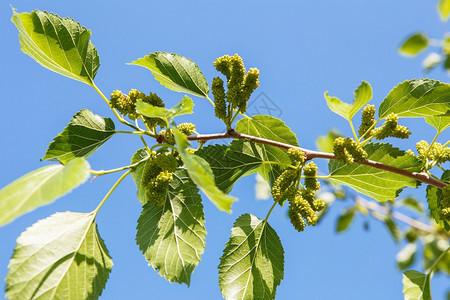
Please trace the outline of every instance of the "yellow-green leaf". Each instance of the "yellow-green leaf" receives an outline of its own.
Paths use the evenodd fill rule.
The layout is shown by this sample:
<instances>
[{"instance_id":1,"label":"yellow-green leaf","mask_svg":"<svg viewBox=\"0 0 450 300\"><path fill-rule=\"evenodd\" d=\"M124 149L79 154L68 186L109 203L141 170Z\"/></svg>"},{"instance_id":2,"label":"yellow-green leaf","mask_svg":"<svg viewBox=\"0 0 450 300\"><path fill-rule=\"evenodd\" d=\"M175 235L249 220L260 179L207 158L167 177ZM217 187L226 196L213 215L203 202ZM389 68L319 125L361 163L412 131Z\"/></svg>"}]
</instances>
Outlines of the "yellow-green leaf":
<instances>
[{"instance_id":1,"label":"yellow-green leaf","mask_svg":"<svg viewBox=\"0 0 450 300\"><path fill-rule=\"evenodd\" d=\"M421 33L415 33L407 38L401 45L399 49L400 53L406 56L414 56L418 54L427 48L429 41L427 36Z\"/></svg>"},{"instance_id":2,"label":"yellow-green leaf","mask_svg":"<svg viewBox=\"0 0 450 300\"><path fill-rule=\"evenodd\" d=\"M18 13L13 9L14 14L11 20L15 24L19 31L19 38L22 51L44 67L67 77L92 85L100 63L96 48L90 40L91 32L72 19L68 18L62 18L54 14L36 10L30 13Z\"/></svg>"}]
</instances>

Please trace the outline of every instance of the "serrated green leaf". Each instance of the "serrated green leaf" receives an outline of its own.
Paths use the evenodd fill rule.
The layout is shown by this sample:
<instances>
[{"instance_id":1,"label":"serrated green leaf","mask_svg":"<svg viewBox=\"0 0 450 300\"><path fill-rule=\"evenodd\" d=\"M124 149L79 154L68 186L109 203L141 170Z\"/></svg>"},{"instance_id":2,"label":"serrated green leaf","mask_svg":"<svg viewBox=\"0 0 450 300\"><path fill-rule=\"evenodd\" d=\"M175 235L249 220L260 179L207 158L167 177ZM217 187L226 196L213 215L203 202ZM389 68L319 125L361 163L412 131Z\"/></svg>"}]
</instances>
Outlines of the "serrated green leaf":
<instances>
[{"instance_id":1,"label":"serrated green leaf","mask_svg":"<svg viewBox=\"0 0 450 300\"><path fill-rule=\"evenodd\" d=\"M327 135L321 136L318 137L316 141L316 145L319 151L331 153L333 153L333 148L334 142L336 138L342 136L338 131L334 130L330 130Z\"/></svg>"},{"instance_id":2,"label":"serrated green leaf","mask_svg":"<svg viewBox=\"0 0 450 300\"><path fill-rule=\"evenodd\" d=\"M407 38L402 44L399 48L399 52L403 55L408 56L415 56L428 47L429 40L427 36L425 34L421 33L415 33Z\"/></svg>"},{"instance_id":3,"label":"serrated green leaf","mask_svg":"<svg viewBox=\"0 0 450 300\"><path fill-rule=\"evenodd\" d=\"M441 18L444 21L448 20L448 18L450 14L450 0L440 0L438 3L438 11Z\"/></svg>"},{"instance_id":4,"label":"serrated green leaf","mask_svg":"<svg viewBox=\"0 0 450 300\"><path fill-rule=\"evenodd\" d=\"M43 159L41 160L56 160L65 163L76 157L82 157L87 158L111 137L115 132L115 126L113 122L110 118L104 118L97 115L86 109L83 109L76 114L68 125L50 144Z\"/></svg>"},{"instance_id":5,"label":"serrated green leaf","mask_svg":"<svg viewBox=\"0 0 450 300\"><path fill-rule=\"evenodd\" d=\"M133 168L131 174L137 188L137 196L142 205L145 205L148 201L146 194L145 188L142 180L142 177L146 170L152 166L149 162L149 156L147 150L142 148L143 149L138 149L131 159L131 164L136 164L141 161L137 166Z\"/></svg>"},{"instance_id":6,"label":"serrated green leaf","mask_svg":"<svg viewBox=\"0 0 450 300\"><path fill-rule=\"evenodd\" d=\"M446 114L450 109L450 86L449 84L429 79L415 79L402 82L390 91L390 92L380 105L379 110L379 117L384 118L391 113L395 113L400 117L425 117Z\"/></svg>"},{"instance_id":7,"label":"serrated green leaf","mask_svg":"<svg viewBox=\"0 0 450 300\"><path fill-rule=\"evenodd\" d=\"M442 190L436 187L429 185L426 190L426 196L430 213L430 214L436 222L438 224L443 228L448 231L450 230L450 222L440 219L439 213L442 208L441 201L443 197ZM446 170L442 175L441 179L446 180L450 180L450 170Z\"/></svg>"},{"instance_id":8,"label":"serrated green leaf","mask_svg":"<svg viewBox=\"0 0 450 300\"><path fill-rule=\"evenodd\" d=\"M260 157L253 155L258 153L247 148L255 148L254 143L240 140L234 140L229 146L223 145L212 145L198 150L194 153L206 160L209 164L214 174L214 176L217 187L226 193L230 192L234 184L242 177L252 174L264 162Z\"/></svg>"},{"instance_id":9,"label":"serrated green leaf","mask_svg":"<svg viewBox=\"0 0 450 300\"><path fill-rule=\"evenodd\" d=\"M184 96L180 102L179 102L173 107L169 109L163 107L159 107L146 103L139 99L136 103L136 111L141 114L148 117L153 118L160 118L168 121L176 116L187 114L192 114L194 105L193 101L188 96Z\"/></svg>"},{"instance_id":10,"label":"serrated green leaf","mask_svg":"<svg viewBox=\"0 0 450 300\"><path fill-rule=\"evenodd\" d=\"M19 31L19 38L22 51L44 67L62 75L87 84L92 86L94 78L100 65L99 57L96 49L90 40L91 32L87 29L75 21L69 18L62 18L54 14L36 10L30 13L18 13L13 9L14 14L11 20L15 25Z\"/></svg>"},{"instance_id":11,"label":"serrated green leaf","mask_svg":"<svg viewBox=\"0 0 450 300\"><path fill-rule=\"evenodd\" d=\"M395 242L399 242L402 237L401 231L400 230L397 225L394 221L391 216L386 216L386 217L384 220L386 227L391 235L395 241Z\"/></svg>"},{"instance_id":12,"label":"serrated green leaf","mask_svg":"<svg viewBox=\"0 0 450 300\"><path fill-rule=\"evenodd\" d=\"M402 188L409 186L414 188L418 186L417 180L397 174L364 165L354 163L348 164L334 160L330 160L329 164L330 180L337 185L342 184L350 187L356 191L380 201L385 201L394 199ZM368 154L368 159L383 163L395 167L415 172L420 171L421 163L417 158L398 149L389 144L375 143L369 143L363 147Z\"/></svg>"},{"instance_id":13,"label":"serrated green leaf","mask_svg":"<svg viewBox=\"0 0 450 300\"><path fill-rule=\"evenodd\" d=\"M8 266L9 270L6 280L6 298L11 299L97 299L104 288L113 264L106 247L97 230L94 213L83 213L66 212L54 214L45 219L39 221L22 233L18 239L12 258Z\"/></svg>"},{"instance_id":14,"label":"serrated green leaf","mask_svg":"<svg viewBox=\"0 0 450 300\"><path fill-rule=\"evenodd\" d=\"M229 213L231 213L231 204L238 199L227 195L218 188L215 183L214 175L207 161L196 155L191 155L185 149L190 145L185 135L179 132L175 125L172 129L173 131L178 151L191 179L202 191L220 210L224 210Z\"/></svg>"},{"instance_id":15,"label":"serrated green leaf","mask_svg":"<svg viewBox=\"0 0 450 300\"><path fill-rule=\"evenodd\" d=\"M424 274L414 270L411 270L404 272L402 281L403 283L403 292L405 300L431 300L430 281L430 277L428 274Z\"/></svg>"},{"instance_id":16,"label":"serrated green leaf","mask_svg":"<svg viewBox=\"0 0 450 300\"><path fill-rule=\"evenodd\" d=\"M416 244L414 243L409 243L406 245L400 250L396 256L397 265L400 270L403 270L410 267L413 264L415 260L415 256L417 248Z\"/></svg>"},{"instance_id":17,"label":"serrated green leaf","mask_svg":"<svg viewBox=\"0 0 450 300\"><path fill-rule=\"evenodd\" d=\"M174 174L174 179L170 184L169 189L166 195L166 201L163 207L156 206L151 203L147 203L144 207L138 222L137 229L136 241L150 265L169 281L189 284L191 274L200 261L205 248L205 244L206 230L204 226L205 222L201 198L195 185L189 178L185 169L178 169Z\"/></svg>"},{"instance_id":18,"label":"serrated green leaf","mask_svg":"<svg viewBox=\"0 0 450 300\"><path fill-rule=\"evenodd\" d=\"M328 92L325 92L324 96L327 102L328 107L337 114L350 121L355 114L368 102L372 99L372 90L370 84L364 81L363 81L358 88L354 91L354 100L352 104L350 104L343 102L339 99L335 97L328 96Z\"/></svg>"},{"instance_id":19,"label":"serrated green leaf","mask_svg":"<svg viewBox=\"0 0 450 300\"><path fill-rule=\"evenodd\" d=\"M346 231L352 222L354 218L356 211L354 207L350 207L352 208L347 209L343 212L342 212L338 218L336 225L336 232L342 232Z\"/></svg>"},{"instance_id":20,"label":"serrated green leaf","mask_svg":"<svg viewBox=\"0 0 450 300\"><path fill-rule=\"evenodd\" d=\"M436 128L437 132L440 133L450 126L450 116L434 116L430 117L426 117L425 120L426 122L435 128Z\"/></svg>"},{"instance_id":21,"label":"serrated green leaf","mask_svg":"<svg viewBox=\"0 0 450 300\"><path fill-rule=\"evenodd\" d=\"M90 166L87 161L82 158L76 158L64 165L49 165L36 170L25 175L3 188L0 192L0 225L6 224L12 221L19 216L36 208L50 203L69 192L73 189L86 181L89 177Z\"/></svg>"},{"instance_id":22,"label":"serrated green leaf","mask_svg":"<svg viewBox=\"0 0 450 300\"><path fill-rule=\"evenodd\" d=\"M237 219L232 229L231 235L220 261L219 268L219 285L221 289L223 297L227 299L274 299L277 287L283 278L284 274L284 251L280 240L275 230L271 228L267 221L262 220L251 214L244 214Z\"/></svg>"},{"instance_id":23,"label":"serrated green leaf","mask_svg":"<svg viewBox=\"0 0 450 300\"><path fill-rule=\"evenodd\" d=\"M189 59L177 54L173 54L162 52L155 52L157 53L152 53L129 64L145 67L150 70L156 79L167 88L174 91L192 94L201 97L208 97L209 91L209 86L203 74L197 65Z\"/></svg>"},{"instance_id":24,"label":"serrated green leaf","mask_svg":"<svg viewBox=\"0 0 450 300\"><path fill-rule=\"evenodd\" d=\"M256 115L249 119L245 118L238 121L236 125L236 130L237 132L267 139L295 146L299 146L296 136L284 122L274 117L267 115ZM261 144L254 144L254 147L245 149L245 154L257 157L261 157L264 161L278 162L284 164L290 164L291 160L288 156L286 151L273 146ZM278 165L264 164L257 170L265 180L271 184L281 173L284 167Z\"/></svg>"}]
</instances>

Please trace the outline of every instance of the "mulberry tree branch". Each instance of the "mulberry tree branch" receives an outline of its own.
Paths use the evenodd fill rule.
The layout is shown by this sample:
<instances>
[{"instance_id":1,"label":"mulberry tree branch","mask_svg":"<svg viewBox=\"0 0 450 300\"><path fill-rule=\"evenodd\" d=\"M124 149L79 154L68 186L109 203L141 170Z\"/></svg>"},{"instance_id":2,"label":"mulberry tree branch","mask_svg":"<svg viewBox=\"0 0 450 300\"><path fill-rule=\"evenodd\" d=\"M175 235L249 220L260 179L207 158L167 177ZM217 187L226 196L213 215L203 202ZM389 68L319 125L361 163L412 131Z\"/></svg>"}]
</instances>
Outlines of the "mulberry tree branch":
<instances>
[{"instance_id":1,"label":"mulberry tree branch","mask_svg":"<svg viewBox=\"0 0 450 300\"><path fill-rule=\"evenodd\" d=\"M335 160L337 159L333 153L329 153L311 150L298 147L284 143L249 135L238 133L233 129L229 129L226 133L210 134L202 134L194 136L189 136L187 140L205 142L209 140L222 139L243 139L283 149L297 148L304 152L308 160L316 158L331 159ZM358 163L356 160L354 163L368 166L412 178L426 184L434 186L442 189L447 184L430 176L425 172L412 172L371 160L366 160Z\"/></svg>"}]
</instances>

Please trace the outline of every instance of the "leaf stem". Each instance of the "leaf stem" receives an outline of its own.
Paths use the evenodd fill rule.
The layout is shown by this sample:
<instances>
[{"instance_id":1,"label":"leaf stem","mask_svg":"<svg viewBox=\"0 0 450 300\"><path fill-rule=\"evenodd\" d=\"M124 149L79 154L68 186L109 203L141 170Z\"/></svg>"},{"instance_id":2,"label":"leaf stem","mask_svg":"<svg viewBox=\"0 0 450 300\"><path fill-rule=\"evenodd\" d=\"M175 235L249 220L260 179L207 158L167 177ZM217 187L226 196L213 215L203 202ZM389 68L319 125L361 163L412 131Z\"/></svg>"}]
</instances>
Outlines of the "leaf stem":
<instances>
[{"instance_id":1,"label":"leaf stem","mask_svg":"<svg viewBox=\"0 0 450 300\"><path fill-rule=\"evenodd\" d=\"M430 275L431 273L438 264L448 253L450 249L450 247L449 247L444 251L443 251L439 257L435 260L433 264L430 268L428 272Z\"/></svg>"},{"instance_id":2,"label":"leaf stem","mask_svg":"<svg viewBox=\"0 0 450 300\"><path fill-rule=\"evenodd\" d=\"M266 216L264 220L264 222L268 222L267 221L271 213L275 207L275 206L279 203L275 202L274 203L271 207Z\"/></svg>"},{"instance_id":3,"label":"leaf stem","mask_svg":"<svg viewBox=\"0 0 450 300\"><path fill-rule=\"evenodd\" d=\"M355 141L358 141L358 139L353 123L351 119L347 121L349 122L349 123L354 136Z\"/></svg>"},{"instance_id":4,"label":"leaf stem","mask_svg":"<svg viewBox=\"0 0 450 300\"><path fill-rule=\"evenodd\" d=\"M95 216L106 201L112 193L123 180L125 177L131 173L131 170L129 170L123 174L116 182L108 192L103 199L99 204L95 210L93 211L94 215Z\"/></svg>"},{"instance_id":5,"label":"leaf stem","mask_svg":"<svg viewBox=\"0 0 450 300\"><path fill-rule=\"evenodd\" d=\"M131 164L127 166L117 168L108 170L98 170L100 171L91 170L90 173L97 176L100 176L117 172L128 169L130 169L136 166L142 162L147 160L151 157L149 156L133 164Z\"/></svg>"}]
</instances>

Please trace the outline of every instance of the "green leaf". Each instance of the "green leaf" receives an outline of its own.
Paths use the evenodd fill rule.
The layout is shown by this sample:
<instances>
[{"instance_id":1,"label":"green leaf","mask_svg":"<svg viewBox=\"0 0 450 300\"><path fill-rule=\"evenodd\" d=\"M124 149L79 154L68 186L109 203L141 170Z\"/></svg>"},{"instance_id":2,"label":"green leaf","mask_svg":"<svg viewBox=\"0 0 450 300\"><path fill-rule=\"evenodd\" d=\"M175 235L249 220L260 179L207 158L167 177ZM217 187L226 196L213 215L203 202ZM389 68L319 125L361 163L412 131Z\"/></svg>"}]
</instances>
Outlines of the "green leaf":
<instances>
[{"instance_id":1,"label":"green leaf","mask_svg":"<svg viewBox=\"0 0 450 300\"><path fill-rule=\"evenodd\" d=\"M238 121L236 125L236 131L243 134L246 134L279 142L295 146L299 146L296 136L284 122L274 117L267 115L256 115L249 119L245 118ZM291 160L288 156L286 151L273 146L261 144L254 144L254 147L244 149L245 154L257 157L261 157L264 161L268 161L286 164L291 164ZM270 183L274 181L282 171L284 167L268 164L264 164L257 170L263 178Z\"/></svg>"},{"instance_id":2,"label":"green leaf","mask_svg":"<svg viewBox=\"0 0 450 300\"><path fill-rule=\"evenodd\" d=\"M450 222L440 219L439 213L442 208L441 201L443 197L442 190L436 187L429 185L426 190L426 196L430 213L430 214L436 222L438 224L443 228L448 231L450 230ZM450 180L450 170L446 170L442 175L441 179L445 181Z\"/></svg>"},{"instance_id":3,"label":"green leaf","mask_svg":"<svg viewBox=\"0 0 450 300\"><path fill-rule=\"evenodd\" d=\"M39 221L22 233L18 239L13 255L8 267L9 271L6 280L6 298L11 299L97 299L104 288L113 264L106 247L97 230L94 213L83 213L66 212L54 214L45 219Z\"/></svg>"},{"instance_id":4,"label":"green leaf","mask_svg":"<svg viewBox=\"0 0 450 300\"><path fill-rule=\"evenodd\" d=\"M354 91L354 100L352 104L350 104L343 102L339 99L335 97L328 96L328 92L325 92L324 96L327 102L328 106L332 111L341 116L347 120L350 121L355 114L368 102L372 99L372 90L370 84L364 81L363 81L358 88Z\"/></svg>"},{"instance_id":5,"label":"green leaf","mask_svg":"<svg viewBox=\"0 0 450 300\"><path fill-rule=\"evenodd\" d=\"M429 79L414 79L412 80L408 80L401 83L391 90L387 97L383 101L380 105L379 110L379 117L384 118L391 113L396 113L400 117L425 117L446 114L450 109L450 86L449 84Z\"/></svg>"},{"instance_id":6,"label":"green leaf","mask_svg":"<svg viewBox=\"0 0 450 300\"><path fill-rule=\"evenodd\" d=\"M424 50L428 47L429 40L427 36L422 33L415 33L407 38L402 44L399 49L400 54L407 56L414 56L418 54Z\"/></svg>"},{"instance_id":7,"label":"green leaf","mask_svg":"<svg viewBox=\"0 0 450 300\"><path fill-rule=\"evenodd\" d=\"M191 275L197 265L200 261L205 248L205 244L206 230L204 226L205 222L201 198L195 185L189 178L185 169L178 169L174 174L174 179L170 184L169 189L166 195L166 201L163 207L158 207L149 202L145 205L138 221L136 241L150 265L169 281L189 284Z\"/></svg>"},{"instance_id":8,"label":"green leaf","mask_svg":"<svg viewBox=\"0 0 450 300\"><path fill-rule=\"evenodd\" d=\"M333 153L333 150L334 140L338 137L342 136L338 131L334 130L330 130L327 135L321 136L318 137L316 141L316 145L319 150L320 151L324 152Z\"/></svg>"},{"instance_id":9,"label":"green leaf","mask_svg":"<svg viewBox=\"0 0 450 300\"><path fill-rule=\"evenodd\" d=\"M401 200L400 204L410 208L420 213L423 213L424 211L424 210L421 203L415 198L413 197L408 197L406 198Z\"/></svg>"},{"instance_id":10,"label":"green leaf","mask_svg":"<svg viewBox=\"0 0 450 300\"><path fill-rule=\"evenodd\" d=\"M400 230L397 225L394 221L391 216L388 215L384 220L384 222L389 232L395 241L395 242L399 242L402 237L401 231Z\"/></svg>"},{"instance_id":11,"label":"green leaf","mask_svg":"<svg viewBox=\"0 0 450 300\"><path fill-rule=\"evenodd\" d=\"M430 117L426 117L425 120L426 122L435 128L436 128L437 132L440 133L450 126L450 116L434 116Z\"/></svg>"},{"instance_id":12,"label":"green leaf","mask_svg":"<svg viewBox=\"0 0 450 300\"><path fill-rule=\"evenodd\" d=\"M405 300L431 300L430 280L430 276L428 274L424 274L414 270L411 270L404 272L402 281L403 283L403 292Z\"/></svg>"},{"instance_id":13,"label":"green leaf","mask_svg":"<svg viewBox=\"0 0 450 300\"><path fill-rule=\"evenodd\" d=\"M6 224L12 221L19 216L36 208L50 203L69 192L73 189L86 181L89 177L90 165L82 158L76 158L64 165L49 165L36 170L27 174L0 190L0 221L0 225Z\"/></svg>"},{"instance_id":14,"label":"green leaf","mask_svg":"<svg viewBox=\"0 0 450 300\"><path fill-rule=\"evenodd\" d=\"M354 207L349 207L351 208L347 209L343 212L342 212L338 218L336 226L336 232L343 232L347 230L349 226L352 222L354 218L356 211Z\"/></svg>"},{"instance_id":15,"label":"green leaf","mask_svg":"<svg viewBox=\"0 0 450 300\"><path fill-rule=\"evenodd\" d=\"M414 262L416 253L417 247L415 243L409 243L401 250L400 250L396 256L397 265L400 270L403 270L410 267Z\"/></svg>"},{"instance_id":16,"label":"green leaf","mask_svg":"<svg viewBox=\"0 0 450 300\"><path fill-rule=\"evenodd\" d=\"M68 125L50 144L43 159L41 160L57 160L64 164L65 163L76 157L82 157L87 158L109 139L115 132L115 126L113 122L110 118L104 118L93 113L87 109L83 109L76 114Z\"/></svg>"},{"instance_id":17,"label":"green leaf","mask_svg":"<svg viewBox=\"0 0 450 300\"><path fill-rule=\"evenodd\" d=\"M448 20L448 18L450 14L450 0L440 0L438 3L438 11L441 18L444 21Z\"/></svg>"},{"instance_id":18,"label":"green leaf","mask_svg":"<svg viewBox=\"0 0 450 300\"><path fill-rule=\"evenodd\" d=\"M414 179L368 166L354 163L348 164L335 160L330 160L329 164L330 180L337 185L342 184L350 187L356 191L380 201L385 201L394 199L402 189L407 186L416 188L418 184ZM402 169L414 172L420 171L421 163L416 157L398 149L389 144L375 143L370 143L363 147L368 154L368 159Z\"/></svg>"},{"instance_id":19,"label":"green leaf","mask_svg":"<svg viewBox=\"0 0 450 300\"><path fill-rule=\"evenodd\" d=\"M237 219L232 229L231 235L220 261L219 268L219 285L221 289L223 297L227 299L274 299L277 287L283 278L284 274L284 251L280 240L277 234L266 221L249 214L244 214Z\"/></svg>"},{"instance_id":20,"label":"green leaf","mask_svg":"<svg viewBox=\"0 0 450 300\"><path fill-rule=\"evenodd\" d=\"M423 257L424 269L426 270L430 269L434 265L433 269L433 273L437 274L441 271L445 272L448 275L450 275L450 255L445 255L444 257L440 257L449 247L449 241L447 238L438 236L429 236L424 240L423 249ZM435 265L436 261L440 256L439 262Z\"/></svg>"},{"instance_id":21,"label":"green leaf","mask_svg":"<svg viewBox=\"0 0 450 300\"><path fill-rule=\"evenodd\" d=\"M208 97L209 91L209 86L203 74L197 65L189 59L179 55L162 52L155 52L157 53L152 53L129 64L145 67L150 70L156 79L167 88L174 91L192 94L201 97Z\"/></svg>"},{"instance_id":22,"label":"green leaf","mask_svg":"<svg viewBox=\"0 0 450 300\"><path fill-rule=\"evenodd\" d=\"M17 13L14 8L13 13L12 21L19 31L19 38L22 51L44 67L62 75L85 83L92 86L94 85L93 81L98 69L100 63L96 48L90 40L91 32L87 29L75 21L69 18L62 18L54 14L36 10L30 13Z\"/></svg>"},{"instance_id":23,"label":"green leaf","mask_svg":"<svg viewBox=\"0 0 450 300\"><path fill-rule=\"evenodd\" d=\"M208 163L202 158L196 155L191 155L185 149L190 145L185 135L179 132L175 125L172 128L177 146L178 151L191 179L202 191L220 210L224 210L229 213L231 213L231 204L238 199L227 195L218 188L215 183L214 175Z\"/></svg>"},{"instance_id":24,"label":"green leaf","mask_svg":"<svg viewBox=\"0 0 450 300\"><path fill-rule=\"evenodd\" d=\"M255 144L251 142L247 142L240 140L235 140L229 146L223 145L213 145L199 149L199 150L194 153L206 160L209 164L214 175L217 187L226 193L230 192L234 184L242 177L252 174L263 162L261 158L252 154L258 154L257 151L253 151L248 148L255 148Z\"/></svg>"},{"instance_id":25,"label":"green leaf","mask_svg":"<svg viewBox=\"0 0 450 300\"><path fill-rule=\"evenodd\" d=\"M168 121L174 117L180 115L189 114L193 114L193 108L194 104L192 100L188 96L184 96L181 101L177 103L173 108L167 109L163 107L159 107L146 103L139 99L136 103L136 111L141 114L151 118L160 118Z\"/></svg>"},{"instance_id":26,"label":"green leaf","mask_svg":"<svg viewBox=\"0 0 450 300\"><path fill-rule=\"evenodd\" d=\"M135 164L141 161L143 161L133 168L131 174L137 188L137 196L142 205L145 205L148 201L146 195L146 191L142 179L142 177L146 170L151 167L150 161L148 160L149 158L148 152L144 148L138 149L131 159L131 164Z\"/></svg>"}]
</instances>

